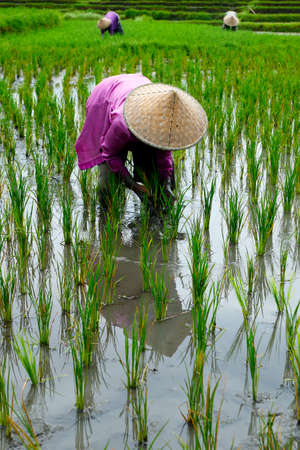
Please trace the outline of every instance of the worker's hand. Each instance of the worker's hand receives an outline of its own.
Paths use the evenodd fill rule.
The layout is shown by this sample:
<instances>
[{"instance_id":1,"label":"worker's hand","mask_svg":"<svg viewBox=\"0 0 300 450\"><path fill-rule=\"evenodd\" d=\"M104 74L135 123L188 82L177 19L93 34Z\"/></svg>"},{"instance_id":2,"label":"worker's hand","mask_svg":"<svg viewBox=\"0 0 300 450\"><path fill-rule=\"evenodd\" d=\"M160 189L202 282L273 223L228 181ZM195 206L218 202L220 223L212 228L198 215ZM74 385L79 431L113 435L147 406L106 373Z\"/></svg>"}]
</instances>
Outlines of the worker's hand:
<instances>
[{"instance_id":1,"label":"worker's hand","mask_svg":"<svg viewBox=\"0 0 300 450\"><path fill-rule=\"evenodd\" d=\"M137 183L135 183L134 191L138 196L141 200L143 202L144 202L148 201L149 197L149 193L145 186L141 184Z\"/></svg>"},{"instance_id":2,"label":"worker's hand","mask_svg":"<svg viewBox=\"0 0 300 450\"><path fill-rule=\"evenodd\" d=\"M161 188L161 199L163 203L166 203L170 205L174 203L175 199L175 197L172 191L171 186L171 181L172 180L168 179L163 184Z\"/></svg>"}]
</instances>

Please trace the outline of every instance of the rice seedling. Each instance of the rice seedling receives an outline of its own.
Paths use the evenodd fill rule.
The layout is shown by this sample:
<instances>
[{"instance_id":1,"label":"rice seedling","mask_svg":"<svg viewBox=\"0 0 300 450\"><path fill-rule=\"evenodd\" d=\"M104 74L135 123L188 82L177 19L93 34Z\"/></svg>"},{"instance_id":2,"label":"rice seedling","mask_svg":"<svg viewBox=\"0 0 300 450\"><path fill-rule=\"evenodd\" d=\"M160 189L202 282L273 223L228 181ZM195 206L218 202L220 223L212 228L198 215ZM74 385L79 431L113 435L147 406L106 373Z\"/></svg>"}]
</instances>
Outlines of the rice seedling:
<instances>
[{"instance_id":1,"label":"rice seedling","mask_svg":"<svg viewBox=\"0 0 300 450\"><path fill-rule=\"evenodd\" d=\"M67 143L65 147L65 152L63 162L63 177L64 183L68 183L70 180L71 175L73 171L76 159L77 158L75 150L73 146L68 142Z\"/></svg>"},{"instance_id":2,"label":"rice seedling","mask_svg":"<svg viewBox=\"0 0 300 450\"><path fill-rule=\"evenodd\" d=\"M61 271L58 263L57 265L57 270L56 270L58 282L59 297L61 308L63 314L70 314L72 304L74 287L73 280L73 276L71 271L65 270Z\"/></svg>"},{"instance_id":3,"label":"rice seedling","mask_svg":"<svg viewBox=\"0 0 300 450\"><path fill-rule=\"evenodd\" d=\"M24 397L24 392L27 384L27 380L24 384L21 395L21 406L17 405L17 407L13 409L13 402L12 407L16 416L17 416L19 423L17 423L13 418L11 414L9 417L9 423L11 428L16 434L25 448L29 450L42 450L36 433L34 429L33 424L25 404Z\"/></svg>"},{"instance_id":4,"label":"rice seedling","mask_svg":"<svg viewBox=\"0 0 300 450\"><path fill-rule=\"evenodd\" d=\"M167 308L169 301L168 297L169 289L169 282L166 278L165 272L160 273L156 272L155 265L152 268L150 283L150 287L154 303L155 317L157 321L163 320L166 318Z\"/></svg>"},{"instance_id":5,"label":"rice seedling","mask_svg":"<svg viewBox=\"0 0 300 450\"><path fill-rule=\"evenodd\" d=\"M8 323L12 321L12 313L13 305L16 295L16 287L17 283L16 272L16 268L13 266L8 268L6 275L2 275L4 274L0 268L0 317L3 322Z\"/></svg>"},{"instance_id":6,"label":"rice seedling","mask_svg":"<svg viewBox=\"0 0 300 450\"><path fill-rule=\"evenodd\" d=\"M283 443L282 436L280 430L274 431L274 426L277 415L270 412L265 419L262 413L260 416L259 422L259 426L258 441L260 450L278 450L283 448L287 450L292 450L294 447L293 443L295 439L290 438L287 443Z\"/></svg>"},{"instance_id":7,"label":"rice seedling","mask_svg":"<svg viewBox=\"0 0 300 450\"><path fill-rule=\"evenodd\" d=\"M216 185L216 178L213 178L210 185L210 188L206 187L206 186L202 180L201 187L201 194L203 209L203 225L204 231L210 230L209 229L210 219L211 215L212 203L215 191Z\"/></svg>"},{"instance_id":8,"label":"rice seedling","mask_svg":"<svg viewBox=\"0 0 300 450\"><path fill-rule=\"evenodd\" d=\"M70 340L70 345L71 349L73 365L73 373L75 385L75 398L76 396L75 405L79 411L83 411L85 407L87 374L84 368L85 358L85 350L82 336L77 336L74 342Z\"/></svg>"},{"instance_id":9,"label":"rice seedling","mask_svg":"<svg viewBox=\"0 0 300 450\"><path fill-rule=\"evenodd\" d=\"M35 227L35 236L34 236L36 241L38 253L38 261L40 270L43 271L47 268L49 253L49 249L50 239L47 230L46 226L43 221L42 223L36 226Z\"/></svg>"},{"instance_id":10,"label":"rice seedling","mask_svg":"<svg viewBox=\"0 0 300 450\"><path fill-rule=\"evenodd\" d=\"M296 416L299 425L300 423L300 407L299 398L300 376L300 333L297 331L294 336L289 343L289 357L291 362L293 373L294 379L294 383L296 402ZM297 329L298 331L299 323L298 323Z\"/></svg>"},{"instance_id":11,"label":"rice seedling","mask_svg":"<svg viewBox=\"0 0 300 450\"><path fill-rule=\"evenodd\" d=\"M253 140L247 143L247 164L248 182L251 198L254 202L258 197L259 188L261 180L261 166L262 158L260 157L257 158L257 153L256 142L257 141Z\"/></svg>"},{"instance_id":12,"label":"rice seedling","mask_svg":"<svg viewBox=\"0 0 300 450\"><path fill-rule=\"evenodd\" d=\"M106 303L109 304L112 302L113 297L117 281L114 279L116 274L117 266L117 259L118 248L117 241L119 230L119 222L112 220L106 220L105 227L102 233L100 240L101 258L103 270L103 277L102 281L103 287L103 293Z\"/></svg>"},{"instance_id":13,"label":"rice seedling","mask_svg":"<svg viewBox=\"0 0 300 450\"><path fill-rule=\"evenodd\" d=\"M10 376L10 370L5 369L7 366L6 359L4 359L1 364L0 369L0 426L5 428L7 437L11 437L11 428L9 420L10 414L11 384L10 386L11 381Z\"/></svg>"},{"instance_id":14,"label":"rice seedling","mask_svg":"<svg viewBox=\"0 0 300 450\"><path fill-rule=\"evenodd\" d=\"M228 231L228 241L232 244L237 244L244 224L244 214L242 201L239 199L239 195L237 190L233 190L229 195L227 202L223 203L223 207L225 215L225 219Z\"/></svg>"},{"instance_id":15,"label":"rice seedling","mask_svg":"<svg viewBox=\"0 0 300 450\"><path fill-rule=\"evenodd\" d=\"M291 310L291 306L286 303L285 305L286 321L286 341L288 350L290 354L292 354L295 341L300 323L300 318L298 314L299 306L300 308L300 303L298 302L294 310Z\"/></svg>"},{"instance_id":16,"label":"rice seedling","mask_svg":"<svg viewBox=\"0 0 300 450\"><path fill-rule=\"evenodd\" d=\"M72 208L71 195L69 191L65 189L64 189L62 194L60 198L60 202L62 210L62 222L64 241L65 245L67 245L71 244L72 240Z\"/></svg>"},{"instance_id":17,"label":"rice seedling","mask_svg":"<svg viewBox=\"0 0 300 450\"><path fill-rule=\"evenodd\" d=\"M34 158L35 172L35 178L36 186L35 195L38 208L39 215L45 227L45 231L49 231L51 226L52 212L52 206L53 200L50 188L49 179L49 167L42 162L41 158L36 154Z\"/></svg>"},{"instance_id":18,"label":"rice seedling","mask_svg":"<svg viewBox=\"0 0 300 450\"><path fill-rule=\"evenodd\" d=\"M142 444L148 442L148 401L147 403L148 397L148 393L147 388L142 385L138 387L136 401L132 401L133 409L137 417L137 438L138 444Z\"/></svg>"},{"instance_id":19,"label":"rice seedling","mask_svg":"<svg viewBox=\"0 0 300 450\"><path fill-rule=\"evenodd\" d=\"M189 187L181 192L177 192L175 195L175 201L170 198L166 198L163 192L161 194L163 202L165 206L166 220L167 221L169 230L168 231L169 239L172 240L176 239L179 229L180 220L182 219L185 208L186 208L187 202L185 198L186 193Z\"/></svg>"},{"instance_id":20,"label":"rice seedling","mask_svg":"<svg viewBox=\"0 0 300 450\"><path fill-rule=\"evenodd\" d=\"M138 329L139 339L140 343L141 351L145 351L146 342L147 334L147 322L148 324L147 317L147 310L143 304L143 309L139 308L138 313L137 323Z\"/></svg>"},{"instance_id":21,"label":"rice seedling","mask_svg":"<svg viewBox=\"0 0 300 450\"><path fill-rule=\"evenodd\" d=\"M88 207L90 198L91 186L91 179L89 176L89 172L87 171L82 171L79 176L78 178L81 189L82 196L85 207Z\"/></svg>"},{"instance_id":22,"label":"rice seedling","mask_svg":"<svg viewBox=\"0 0 300 450\"><path fill-rule=\"evenodd\" d=\"M30 380L33 385L37 385L39 382L38 365L37 360L32 347L33 347L28 338L28 336L23 336L19 334L14 341L14 348L16 353L28 376Z\"/></svg>"},{"instance_id":23,"label":"rice seedling","mask_svg":"<svg viewBox=\"0 0 300 450\"><path fill-rule=\"evenodd\" d=\"M258 256L262 256L265 252L266 245L269 237L271 235L278 206L277 203L277 191L276 190L273 195L264 194L266 195L260 199L260 202L255 203L252 209L252 214L253 218L252 223L252 229L255 241L257 254Z\"/></svg>"},{"instance_id":24,"label":"rice seedling","mask_svg":"<svg viewBox=\"0 0 300 450\"><path fill-rule=\"evenodd\" d=\"M257 348L258 350L259 344L256 347L255 342L256 332L256 328L253 324L253 326L247 326L245 332L246 330L246 339L247 355L247 359L249 366L251 378L252 384L251 382L252 388L252 398L254 402L257 402L257 394L259 378L260 366L258 359Z\"/></svg>"},{"instance_id":25,"label":"rice seedling","mask_svg":"<svg viewBox=\"0 0 300 450\"><path fill-rule=\"evenodd\" d=\"M126 376L126 387L129 388L136 389L140 384L142 380L144 371L141 363L142 361L143 343L139 342L139 335L137 321L135 314L131 330L131 353L129 347L129 340L127 332L124 327L125 345L125 361L120 360L121 364Z\"/></svg>"},{"instance_id":26,"label":"rice seedling","mask_svg":"<svg viewBox=\"0 0 300 450\"><path fill-rule=\"evenodd\" d=\"M187 373L187 378L185 381L185 388L184 390L187 397L187 409L188 407L187 415L182 414L186 422L191 425L195 428L199 421L201 410L203 398L204 388L204 383L203 376L205 355L202 351L198 351L194 359L193 366L193 370L191 376Z\"/></svg>"},{"instance_id":27,"label":"rice seedling","mask_svg":"<svg viewBox=\"0 0 300 450\"><path fill-rule=\"evenodd\" d=\"M145 233L141 236L140 257L140 263L143 279L143 290L145 291L149 290L150 286L151 274L151 266L153 261L152 238L147 234L149 233Z\"/></svg>"},{"instance_id":28,"label":"rice seedling","mask_svg":"<svg viewBox=\"0 0 300 450\"><path fill-rule=\"evenodd\" d=\"M47 290L44 285L40 287L38 298L34 292L30 292L30 298L35 310L36 314L38 331L39 335L39 341L40 345L49 346L50 341L51 329L52 326L51 319L53 305L52 298L52 294L50 290Z\"/></svg>"},{"instance_id":29,"label":"rice seedling","mask_svg":"<svg viewBox=\"0 0 300 450\"><path fill-rule=\"evenodd\" d=\"M285 180L282 188L283 204L283 208L285 212L290 212L292 208L292 206L296 193L296 168L291 168L289 165L286 170L285 176Z\"/></svg>"},{"instance_id":30,"label":"rice seedling","mask_svg":"<svg viewBox=\"0 0 300 450\"><path fill-rule=\"evenodd\" d=\"M247 254L247 282L248 288L247 295L250 296L253 294L254 282L255 282L256 274L255 266L253 258L249 256L248 251Z\"/></svg>"},{"instance_id":31,"label":"rice seedling","mask_svg":"<svg viewBox=\"0 0 300 450\"><path fill-rule=\"evenodd\" d=\"M8 181L8 189L10 197L12 208L12 212L16 230L23 229L24 225L25 209L28 202L28 195L27 197L29 187L28 182L25 177L24 177L20 168L15 169L13 165L9 164L6 170L6 174Z\"/></svg>"},{"instance_id":32,"label":"rice seedling","mask_svg":"<svg viewBox=\"0 0 300 450\"><path fill-rule=\"evenodd\" d=\"M189 232L188 238L189 250L191 255L192 261L188 263L192 279L192 286L193 300L194 304L203 302L202 301L209 282L209 277L211 272L211 268L209 267L208 254L208 250L206 249L205 242L199 220L195 220L191 225L190 234Z\"/></svg>"},{"instance_id":33,"label":"rice seedling","mask_svg":"<svg viewBox=\"0 0 300 450\"><path fill-rule=\"evenodd\" d=\"M207 295L205 294L201 303L199 302L193 305L192 311L193 323L192 331L193 349L195 352L201 351L205 354L207 347L209 338L210 338L215 328L216 320L216 315L220 300L221 290L221 283L213 284L212 285Z\"/></svg>"},{"instance_id":34,"label":"rice seedling","mask_svg":"<svg viewBox=\"0 0 300 450\"><path fill-rule=\"evenodd\" d=\"M220 381L220 377L213 388L211 388L210 378L208 378L206 393L204 396L201 414L201 419L199 425L203 445L205 449L215 450L218 445L218 437L220 421L221 409L221 404L218 410L217 417L215 423L213 415L215 395Z\"/></svg>"}]
</instances>

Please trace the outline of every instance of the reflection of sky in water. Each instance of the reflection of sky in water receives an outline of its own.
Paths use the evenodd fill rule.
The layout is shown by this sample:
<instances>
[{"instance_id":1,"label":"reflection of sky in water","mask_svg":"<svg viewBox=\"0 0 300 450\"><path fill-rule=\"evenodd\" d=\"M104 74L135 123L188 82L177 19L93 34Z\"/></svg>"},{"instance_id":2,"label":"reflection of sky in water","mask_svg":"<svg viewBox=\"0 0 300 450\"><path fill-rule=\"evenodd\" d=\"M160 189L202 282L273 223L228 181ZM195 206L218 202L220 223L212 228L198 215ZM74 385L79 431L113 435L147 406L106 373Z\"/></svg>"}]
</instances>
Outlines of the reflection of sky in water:
<instances>
[{"instance_id":1,"label":"reflection of sky in water","mask_svg":"<svg viewBox=\"0 0 300 450\"><path fill-rule=\"evenodd\" d=\"M43 360L53 385L48 381L45 390L26 391L33 418L41 415L36 427L48 436L46 449L63 448L87 448L87 442L94 448L103 448L109 439L111 447L122 448L123 437L126 414L121 412L126 407L127 395L123 385L124 376L119 360L124 358L124 339L122 327L130 329L136 308L142 300L149 303L149 341L145 356L149 368L147 379L149 400L150 433L152 437L168 419L168 425L159 438L159 445L168 440L173 448L179 448L176 437L182 433L183 440L188 441L187 427L182 431L183 420L179 411L186 413L184 386L186 371L190 369L190 348L191 316L188 310L191 299L191 283L188 265L189 255L187 238L188 220L202 215L201 197L199 187L187 190L185 216L181 219L180 238L171 246L167 275L170 279L170 297L173 301L167 312L172 317L162 324L151 325L154 315L150 295L142 295L136 222L139 215L139 202L132 193L128 194L122 234L123 245L119 253L119 270L123 277L118 288L118 304L103 310L99 348L99 360L90 375L90 403L92 412L90 419L77 416L74 406L74 391L71 358L67 344L60 340L65 328L61 319L56 275L57 265L63 260L64 250L61 223L61 212L57 195L62 186L59 176L50 180L55 193L53 209L52 236L54 260L50 270L54 303L52 339L50 356ZM257 316L257 340L261 342L257 353L261 361L260 379L258 387L260 402L254 407L249 396L251 392L250 373L247 380L245 337L239 330L242 324L242 314L233 289L225 283L217 318L218 338L208 357L206 375L211 371L214 382L221 375L220 387L217 392L216 409L223 397L219 443L219 448L228 449L234 436L236 445L243 443L246 448L255 448L255 427L258 432L258 415L269 410L282 414L281 423L287 433L291 427L293 392L283 381L286 363L285 318L277 319L275 303L265 283L273 276L278 283L281 242L290 246L286 275L292 282L290 306L294 308L299 299L300 280L299 255L293 234L294 218L284 214L280 205L277 216L270 245L264 258L255 258L255 247L253 237L247 223L243 229L238 247L229 249L228 261L233 271L239 269L245 279L247 254L254 257L257 270L261 275L261 283L257 282L253 303L261 306ZM213 281L221 280L225 272L223 242L227 233L220 202L222 194L220 162L222 154L216 160L206 143L200 173L203 181L209 185L213 177L217 178L210 225L210 259ZM70 180L74 199L74 214L83 233L87 238L90 224L85 224L79 184L77 178L79 172L76 167ZM246 175L242 160L238 157L232 172L231 184L241 192L245 204L247 199L245 179ZM190 185L195 149L188 149L180 189L187 189ZM33 177L32 160L25 158L24 142L17 142L16 155L28 176ZM52 78L53 93L61 103L64 71ZM80 122L75 78L71 79L71 94L75 103L76 123ZM36 261L34 261L34 285L37 290L40 278ZM24 374L21 368L17 381L17 392L21 390ZM95 83L93 76L84 78L90 92ZM17 316L14 326L18 326L21 321L16 301L15 308ZM95 229L95 250L98 246L98 224ZM34 312L30 310L31 325L35 327ZM133 446L131 429L127 442ZM263 177L262 186L268 182ZM27 208L31 208L32 196ZM17 89L22 80L13 87ZM184 79L181 87L187 86ZM16 92L13 97L18 100Z\"/></svg>"}]
</instances>

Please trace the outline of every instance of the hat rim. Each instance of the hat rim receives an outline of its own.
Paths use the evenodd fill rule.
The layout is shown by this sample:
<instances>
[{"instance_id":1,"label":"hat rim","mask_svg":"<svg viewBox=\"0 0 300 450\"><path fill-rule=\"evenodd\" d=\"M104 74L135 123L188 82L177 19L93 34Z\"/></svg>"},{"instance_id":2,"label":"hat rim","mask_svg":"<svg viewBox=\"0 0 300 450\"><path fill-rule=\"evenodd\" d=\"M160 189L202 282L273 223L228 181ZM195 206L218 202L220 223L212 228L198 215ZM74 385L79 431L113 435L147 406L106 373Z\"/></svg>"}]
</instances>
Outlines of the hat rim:
<instances>
[{"instance_id":1,"label":"hat rim","mask_svg":"<svg viewBox=\"0 0 300 450\"><path fill-rule=\"evenodd\" d=\"M154 83L150 82L139 86L135 88L130 92L125 101L123 107L123 116L126 124L130 132L137 138L144 143L156 149L168 151L176 151L185 150L190 148L196 145L207 135L208 125L208 121L206 113L201 104L191 95L187 92L183 91L186 95L190 97L199 104L203 111L205 119L206 124L204 133L195 141L183 147L165 146L160 146L152 142L138 134L130 125L128 122L125 112L127 102L132 93L141 88L146 86L161 85L166 87L175 88L183 90L177 87L168 84L160 83Z\"/></svg>"}]
</instances>

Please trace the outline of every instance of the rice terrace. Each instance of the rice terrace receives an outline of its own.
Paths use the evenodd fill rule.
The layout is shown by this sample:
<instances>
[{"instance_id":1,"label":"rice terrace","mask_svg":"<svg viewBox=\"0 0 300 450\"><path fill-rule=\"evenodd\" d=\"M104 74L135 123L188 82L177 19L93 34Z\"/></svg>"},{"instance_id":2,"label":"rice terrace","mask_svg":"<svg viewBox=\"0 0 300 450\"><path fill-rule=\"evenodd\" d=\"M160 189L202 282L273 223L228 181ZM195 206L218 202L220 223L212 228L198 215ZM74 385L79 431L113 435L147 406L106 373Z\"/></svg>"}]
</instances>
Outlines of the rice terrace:
<instances>
[{"instance_id":1,"label":"rice terrace","mask_svg":"<svg viewBox=\"0 0 300 450\"><path fill-rule=\"evenodd\" d=\"M224 449L300 449L300 113L300 1L185 0L165 1L0 0L0 435L0 449ZM207 115L207 131L198 144L172 152L175 180L174 197L164 198L163 210L141 199L121 183L110 183L111 200L104 209L99 193L99 166L80 171L75 146L86 119L86 102L95 86L109 76L141 73L152 82L178 87L198 101ZM100 33L96 22L110 10L118 12L124 34ZM235 32L221 24L227 10L236 12L240 22ZM134 162L129 151L127 167L131 173ZM160 189L157 179L150 187L156 193Z\"/></svg>"}]
</instances>

